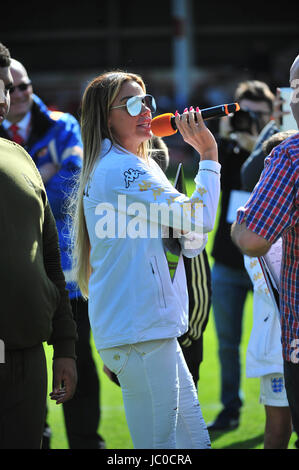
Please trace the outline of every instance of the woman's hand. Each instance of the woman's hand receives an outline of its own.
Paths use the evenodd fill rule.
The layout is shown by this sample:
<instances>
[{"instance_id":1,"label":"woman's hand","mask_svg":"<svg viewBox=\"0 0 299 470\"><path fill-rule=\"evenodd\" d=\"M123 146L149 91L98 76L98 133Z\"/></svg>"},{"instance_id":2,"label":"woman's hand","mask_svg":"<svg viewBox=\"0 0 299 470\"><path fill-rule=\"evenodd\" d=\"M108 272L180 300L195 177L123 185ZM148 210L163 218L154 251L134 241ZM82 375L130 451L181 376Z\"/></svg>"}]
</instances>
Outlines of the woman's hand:
<instances>
[{"instance_id":1,"label":"woman's hand","mask_svg":"<svg viewBox=\"0 0 299 470\"><path fill-rule=\"evenodd\" d=\"M181 134L185 142L191 145L200 155L200 160L213 160L218 162L218 150L216 141L213 135L205 125L200 112L199 108L197 108L195 113L192 106L189 110L186 108L183 114L179 116L178 111L175 115L175 120L177 128ZM195 121L195 116L196 114L197 121Z\"/></svg>"}]
</instances>

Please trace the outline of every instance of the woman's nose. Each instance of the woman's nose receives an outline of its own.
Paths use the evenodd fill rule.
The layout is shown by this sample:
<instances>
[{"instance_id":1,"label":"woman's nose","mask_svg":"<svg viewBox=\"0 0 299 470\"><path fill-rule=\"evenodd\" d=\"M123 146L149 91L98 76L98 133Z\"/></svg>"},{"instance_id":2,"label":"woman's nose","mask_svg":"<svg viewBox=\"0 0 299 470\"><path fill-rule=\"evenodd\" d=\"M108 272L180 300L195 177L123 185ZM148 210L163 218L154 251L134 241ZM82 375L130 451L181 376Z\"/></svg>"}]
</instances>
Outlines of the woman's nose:
<instances>
[{"instance_id":1,"label":"woman's nose","mask_svg":"<svg viewBox=\"0 0 299 470\"><path fill-rule=\"evenodd\" d=\"M143 101L142 103L142 108L141 113L142 115L147 114L149 114L150 116L151 112L151 110Z\"/></svg>"}]
</instances>

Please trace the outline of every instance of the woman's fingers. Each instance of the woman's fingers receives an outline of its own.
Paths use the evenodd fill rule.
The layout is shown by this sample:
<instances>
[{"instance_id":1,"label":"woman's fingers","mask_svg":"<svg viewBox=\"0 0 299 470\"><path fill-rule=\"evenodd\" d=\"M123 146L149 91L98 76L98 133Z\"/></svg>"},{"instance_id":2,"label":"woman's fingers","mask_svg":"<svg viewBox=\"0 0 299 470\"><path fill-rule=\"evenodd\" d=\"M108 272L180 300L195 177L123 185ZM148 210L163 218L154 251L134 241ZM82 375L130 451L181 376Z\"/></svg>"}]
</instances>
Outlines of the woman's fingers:
<instances>
[{"instance_id":1,"label":"woman's fingers","mask_svg":"<svg viewBox=\"0 0 299 470\"><path fill-rule=\"evenodd\" d=\"M195 111L193 107L185 109L181 116L176 112L175 119L177 127L185 142L189 144L200 153L202 159L209 159L218 160L217 145L214 137L205 124L201 115L200 109L197 107Z\"/></svg>"},{"instance_id":2,"label":"woman's fingers","mask_svg":"<svg viewBox=\"0 0 299 470\"><path fill-rule=\"evenodd\" d=\"M200 110L197 106L196 110L195 111L192 105L189 109L185 108L184 112L180 115L177 111L176 115L176 122L177 126L182 134L181 130L187 132L192 130L196 132L206 127L202 118Z\"/></svg>"}]
</instances>

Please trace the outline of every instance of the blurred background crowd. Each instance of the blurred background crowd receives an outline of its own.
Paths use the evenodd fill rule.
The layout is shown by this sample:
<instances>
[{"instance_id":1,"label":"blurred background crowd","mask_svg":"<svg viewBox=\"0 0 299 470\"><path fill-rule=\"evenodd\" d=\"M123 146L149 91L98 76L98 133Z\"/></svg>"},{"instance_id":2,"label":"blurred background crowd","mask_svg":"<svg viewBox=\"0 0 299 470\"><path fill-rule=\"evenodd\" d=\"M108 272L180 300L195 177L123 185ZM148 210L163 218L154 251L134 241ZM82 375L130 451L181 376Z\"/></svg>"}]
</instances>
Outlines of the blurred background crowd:
<instances>
[{"instance_id":1,"label":"blurred background crowd","mask_svg":"<svg viewBox=\"0 0 299 470\"><path fill-rule=\"evenodd\" d=\"M154 0L144 3L138 1L108 0L79 2L67 0L62 2L55 1L41 6L41 2L19 3L16 8L6 8L5 16L7 20L1 27L1 41L9 46L12 57L24 63L30 74L36 93L51 108L69 112L78 117L82 93L89 81L103 71L118 68L139 73L145 78L149 92L155 96L158 106L157 113L183 111L186 106L207 107L231 101L237 84L243 80L254 79L266 82L274 93L276 86L289 86L289 66L298 51L299 29L296 14L296 2L288 1L279 6L255 0L244 2L206 2L199 0ZM166 139L174 165L182 157L179 146L183 143L175 136ZM219 121L211 121L210 126L217 126Z\"/></svg>"}]
</instances>

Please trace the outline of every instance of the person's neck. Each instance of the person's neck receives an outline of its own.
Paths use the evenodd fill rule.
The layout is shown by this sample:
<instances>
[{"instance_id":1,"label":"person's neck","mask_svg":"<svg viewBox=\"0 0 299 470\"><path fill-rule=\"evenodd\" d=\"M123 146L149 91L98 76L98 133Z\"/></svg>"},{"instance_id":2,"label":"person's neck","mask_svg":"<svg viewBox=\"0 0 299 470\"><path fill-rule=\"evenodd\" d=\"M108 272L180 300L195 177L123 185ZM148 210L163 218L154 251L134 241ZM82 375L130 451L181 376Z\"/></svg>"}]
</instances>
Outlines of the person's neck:
<instances>
[{"instance_id":1,"label":"person's neck","mask_svg":"<svg viewBox=\"0 0 299 470\"><path fill-rule=\"evenodd\" d=\"M115 142L124 149L128 152L129 152L136 155L138 154L138 148L132 145L131 146L131 142L127 143L128 142L118 141L116 138Z\"/></svg>"},{"instance_id":2,"label":"person's neck","mask_svg":"<svg viewBox=\"0 0 299 470\"><path fill-rule=\"evenodd\" d=\"M17 124L25 117L27 113L26 114L10 116L10 115L7 116L7 120L13 124Z\"/></svg>"}]
</instances>

